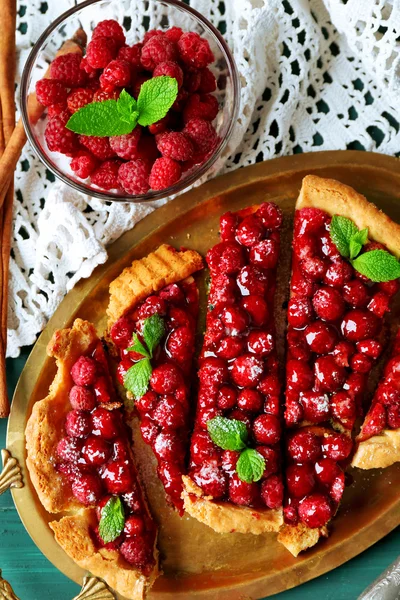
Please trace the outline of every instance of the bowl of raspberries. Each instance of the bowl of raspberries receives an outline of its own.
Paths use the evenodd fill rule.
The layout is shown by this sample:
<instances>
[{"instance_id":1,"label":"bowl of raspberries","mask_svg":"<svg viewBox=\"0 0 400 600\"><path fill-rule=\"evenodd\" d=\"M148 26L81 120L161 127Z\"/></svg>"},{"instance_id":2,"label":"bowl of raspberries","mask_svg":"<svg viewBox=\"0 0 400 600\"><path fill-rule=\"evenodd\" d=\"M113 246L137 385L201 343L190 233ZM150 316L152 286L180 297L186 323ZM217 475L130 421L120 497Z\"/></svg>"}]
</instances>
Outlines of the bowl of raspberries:
<instances>
[{"instance_id":1,"label":"bowl of raspberries","mask_svg":"<svg viewBox=\"0 0 400 600\"><path fill-rule=\"evenodd\" d=\"M216 161L226 147L238 114L239 96L239 79L233 58L221 34L197 11L177 0L87 0L63 14L44 32L31 52L25 67L21 84L21 111L28 138L39 157L58 178L81 192L104 200L136 202L156 200L180 193L217 169Z\"/></svg>"}]
</instances>

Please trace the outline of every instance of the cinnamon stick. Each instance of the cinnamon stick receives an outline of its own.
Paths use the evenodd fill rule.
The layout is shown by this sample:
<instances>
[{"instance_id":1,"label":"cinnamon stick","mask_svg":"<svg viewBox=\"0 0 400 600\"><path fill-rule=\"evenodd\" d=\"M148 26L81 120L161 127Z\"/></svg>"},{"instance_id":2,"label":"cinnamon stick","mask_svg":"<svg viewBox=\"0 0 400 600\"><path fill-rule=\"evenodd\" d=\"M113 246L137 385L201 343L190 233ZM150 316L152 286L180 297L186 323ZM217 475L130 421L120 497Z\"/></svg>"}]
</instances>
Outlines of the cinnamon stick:
<instances>
[{"instance_id":1,"label":"cinnamon stick","mask_svg":"<svg viewBox=\"0 0 400 600\"><path fill-rule=\"evenodd\" d=\"M8 285L9 264L11 241L12 219L14 194L13 175L22 151L27 139L21 119L15 128L14 82L15 78L15 59L16 55L15 42L16 0L0 0L0 13L2 17L2 34L0 40L0 151L2 155L0 161L0 235L1 249L0 272L0 307L1 311L0 344L0 418L8 417L9 411L9 405L6 382L5 360L7 327ZM82 53L87 41L86 33L82 29L78 29L72 39L66 41L58 51L57 56L69 53ZM34 124L39 119L43 112L44 108L37 100L36 96L33 92L28 99L28 111L30 119ZM50 77L48 69L44 77Z\"/></svg>"}]
</instances>

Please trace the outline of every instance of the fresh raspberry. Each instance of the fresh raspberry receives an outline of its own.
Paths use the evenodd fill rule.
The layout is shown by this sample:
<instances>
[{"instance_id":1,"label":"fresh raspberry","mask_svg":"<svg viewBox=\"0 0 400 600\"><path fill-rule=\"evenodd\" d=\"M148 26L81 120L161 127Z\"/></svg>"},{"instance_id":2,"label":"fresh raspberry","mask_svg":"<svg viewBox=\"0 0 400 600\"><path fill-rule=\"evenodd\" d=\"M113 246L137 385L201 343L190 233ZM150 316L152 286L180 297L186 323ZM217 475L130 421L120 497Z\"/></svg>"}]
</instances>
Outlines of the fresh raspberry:
<instances>
[{"instance_id":1,"label":"fresh raspberry","mask_svg":"<svg viewBox=\"0 0 400 600\"><path fill-rule=\"evenodd\" d=\"M251 247L261 241L265 233L264 228L260 220L254 215L251 215L243 219L243 220L238 227L236 232L236 236L239 243L247 247Z\"/></svg>"},{"instance_id":2,"label":"fresh raspberry","mask_svg":"<svg viewBox=\"0 0 400 600\"><path fill-rule=\"evenodd\" d=\"M80 109L93 101L94 92L89 88L75 88L69 95L67 101L68 109L72 115Z\"/></svg>"},{"instance_id":3,"label":"fresh raspberry","mask_svg":"<svg viewBox=\"0 0 400 600\"><path fill-rule=\"evenodd\" d=\"M124 532L126 536L130 537L134 536L139 535L144 531L145 526L142 517L135 515L133 515L126 519L124 527Z\"/></svg>"},{"instance_id":4,"label":"fresh raspberry","mask_svg":"<svg viewBox=\"0 0 400 600\"><path fill-rule=\"evenodd\" d=\"M63 461L69 463L77 463L81 456L82 441L77 438L71 437L66 437L61 439L57 446L56 452L59 458Z\"/></svg>"},{"instance_id":5,"label":"fresh raspberry","mask_svg":"<svg viewBox=\"0 0 400 600\"><path fill-rule=\"evenodd\" d=\"M210 48L209 43L206 39L200 37L199 33L187 32L181 36L178 42L178 48L180 56L183 62L189 66L197 68L204 68L215 60L215 58Z\"/></svg>"},{"instance_id":6,"label":"fresh raspberry","mask_svg":"<svg viewBox=\"0 0 400 600\"><path fill-rule=\"evenodd\" d=\"M377 292L370 301L368 305L368 309L376 315L382 318L385 314L385 313L389 311L390 307L390 297L383 292Z\"/></svg>"},{"instance_id":7,"label":"fresh raspberry","mask_svg":"<svg viewBox=\"0 0 400 600\"><path fill-rule=\"evenodd\" d=\"M289 300L287 316L288 322L292 327L298 328L302 328L311 323L313 312L312 305L308 297L302 296L296 296Z\"/></svg>"},{"instance_id":8,"label":"fresh raspberry","mask_svg":"<svg viewBox=\"0 0 400 600\"><path fill-rule=\"evenodd\" d=\"M214 92L216 90L217 86L216 78L209 68L201 69L201 77L200 84L198 90L201 94L206 94Z\"/></svg>"},{"instance_id":9,"label":"fresh raspberry","mask_svg":"<svg viewBox=\"0 0 400 600\"><path fill-rule=\"evenodd\" d=\"M307 233L308 234L312 233L316 233L325 223L328 217L328 215L322 210L315 208L311 208L307 207L300 210L296 212L295 221L295 235Z\"/></svg>"},{"instance_id":10,"label":"fresh raspberry","mask_svg":"<svg viewBox=\"0 0 400 600\"><path fill-rule=\"evenodd\" d=\"M82 150L77 153L72 160L70 164L71 169L79 178L83 179L87 179L91 175L98 165L98 161L89 151Z\"/></svg>"},{"instance_id":11,"label":"fresh raspberry","mask_svg":"<svg viewBox=\"0 0 400 600\"><path fill-rule=\"evenodd\" d=\"M155 314L162 316L166 315L167 309L166 301L158 296L152 295L154 296L149 296L141 306L138 313L138 319L145 319Z\"/></svg>"},{"instance_id":12,"label":"fresh raspberry","mask_svg":"<svg viewBox=\"0 0 400 600\"><path fill-rule=\"evenodd\" d=\"M174 103L173 104L170 110L176 113L181 113L184 107L189 96L189 94L186 89L182 88L179 91Z\"/></svg>"},{"instance_id":13,"label":"fresh raspberry","mask_svg":"<svg viewBox=\"0 0 400 600\"><path fill-rule=\"evenodd\" d=\"M314 295L312 303L315 311L320 318L325 321L336 321L342 316L345 309L345 304L343 300L341 292L331 287L321 287Z\"/></svg>"},{"instance_id":14,"label":"fresh raspberry","mask_svg":"<svg viewBox=\"0 0 400 600\"><path fill-rule=\"evenodd\" d=\"M145 194L149 189L149 166L146 160L137 159L123 164L120 166L118 174L120 183L123 188L128 194L137 195Z\"/></svg>"},{"instance_id":15,"label":"fresh raspberry","mask_svg":"<svg viewBox=\"0 0 400 600\"><path fill-rule=\"evenodd\" d=\"M183 119L185 123L193 119L199 118L212 121L216 118L219 110L219 106L217 98L209 94L193 94L188 99L183 110Z\"/></svg>"},{"instance_id":16,"label":"fresh raspberry","mask_svg":"<svg viewBox=\"0 0 400 600\"><path fill-rule=\"evenodd\" d=\"M184 134L191 139L197 152L207 152L212 150L216 145L218 138L214 127L209 121L199 118L195 118L187 122L183 131Z\"/></svg>"},{"instance_id":17,"label":"fresh raspberry","mask_svg":"<svg viewBox=\"0 0 400 600\"><path fill-rule=\"evenodd\" d=\"M299 515L301 520L310 528L316 528L324 526L329 521L332 516L333 512L328 499L324 494L316 493L305 498L299 505Z\"/></svg>"},{"instance_id":18,"label":"fresh raspberry","mask_svg":"<svg viewBox=\"0 0 400 600\"><path fill-rule=\"evenodd\" d=\"M281 431L281 427L279 418L273 415L267 414L263 414L256 418L253 424L253 434L255 439L257 443L270 445L278 443L280 439Z\"/></svg>"},{"instance_id":19,"label":"fresh raspberry","mask_svg":"<svg viewBox=\"0 0 400 600\"><path fill-rule=\"evenodd\" d=\"M117 44L113 38L97 37L90 42L87 47L86 58L88 63L92 68L97 69L105 68L116 57L118 49Z\"/></svg>"},{"instance_id":20,"label":"fresh raspberry","mask_svg":"<svg viewBox=\"0 0 400 600\"><path fill-rule=\"evenodd\" d=\"M129 160L137 158L137 149L140 138L141 137L142 129L140 125L137 125L131 133L126 135L116 136L110 138L110 145L114 152L120 157L124 159Z\"/></svg>"},{"instance_id":21,"label":"fresh raspberry","mask_svg":"<svg viewBox=\"0 0 400 600\"><path fill-rule=\"evenodd\" d=\"M153 77L164 76L168 76L176 79L178 84L178 88L182 87L183 79L183 71L177 63L172 61L164 62L158 64L155 68L153 72Z\"/></svg>"},{"instance_id":22,"label":"fresh raspberry","mask_svg":"<svg viewBox=\"0 0 400 600\"><path fill-rule=\"evenodd\" d=\"M144 69L153 71L158 64L170 61L176 62L178 55L176 44L164 36L162 35L156 35L144 44L141 55L141 62Z\"/></svg>"},{"instance_id":23,"label":"fresh raspberry","mask_svg":"<svg viewBox=\"0 0 400 600\"><path fill-rule=\"evenodd\" d=\"M106 190L117 189L119 188L119 179L118 175L119 171L122 161L116 159L112 159L103 162L94 172L91 177L91 183L101 188Z\"/></svg>"},{"instance_id":24,"label":"fresh raspberry","mask_svg":"<svg viewBox=\"0 0 400 600\"><path fill-rule=\"evenodd\" d=\"M51 105L48 107L47 116L50 121L53 117L54 117L59 115L64 112L68 110L66 102L65 102L60 103Z\"/></svg>"},{"instance_id":25,"label":"fresh raspberry","mask_svg":"<svg viewBox=\"0 0 400 600\"><path fill-rule=\"evenodd\" d=\"M99 81L97 79L98 70L91 67L87 61L86 57L83 57L81 61L80 68L89 76L89 80L92 80L92 84L94 79L95 82Z\"/></svg>"},{"instance_id":26,"label":"fresh raspberry","mask_svg":"<svg viewBox=\"0 0 400 600\"><path fill-rule=\"evenodd\" d=\"M164 36L164 32L161 30L154 29L146 32L143 39L143 45L147 43L150 39L156 36Z\"/></svg>"},{"instance_id":27,"label":"fresh raspberry","mask_svg":"<svg viewBox=\"0 0 400 600\"><path fill-rule=\"evenodd\" d=\"M305 361L292 359L287 361L286 374L287 386L299 392L303 392L312 388L314 381L314 376L311 368Z\"/></svg>"},{"instance_id":28,"label":"fresh raspberry","mask_svg":"<svg viewBox=\"0 0 400 600\"><path fill-rule=\"evenodd\" d=\"M71 376L75 385L83 386L88 385L93 385L95 381L97 369L96 368L96 364L92 358L88 357L81 356L74 364L71 369Z\"/></svg>"},{"instance_id":29,"label":"fresh raspberry","mask_svg":"<svg viewBox=\"0 0 400 600\"><path fill-rule=\"evenodd\" d=\"M198 91L201 83L201 71L196 69L192 69L194 70L189 70L185 72L184 81L185 85L185 89L191 94Z\"/></svg>"},{"instance_id":30,"label":"fresh raspberry","mask_svg":"<svg viewBox=\"0 0 400 600\"><path fill-rule=\"evenodd\" d=\"M281 477L277 475L270 475L266 480L262 482L261 487L261 498L268 508L272 509L276 509L282 506L283 499L284 493L284 488Z\"/></svg>"},{"instance_id":31,"label":"fresh raspberry","mask_svg":"<svg viewBox=\"0 0 400 600\"><path fill-rule=\"evenodd\" d=\"M119 49L117 57L118 59L126 61L136 70L139 70L141 67L141 52L143 45L142 43L138 43L132 46L124 46Z\"/></svg>"},{"instance_id":32,"label":"fresh raspberry","mask_svg":"<svg viewBox=\"0 0 400 600\"><path fill-rule=\"evenodd\" d=\"M263 240L258 243L251 248L250 253L250 259L251 263L265 269L271 269L276 267L277 265L279 254L279 242L272 239Z\"/></svg>"},{"instance_id":33,"label":"fresh raspberry","mask_svg":"<svg viewBox=\"0 0 400 600\"><path fill-rule=\"evenodd\" d=\"M162 429L166 429L175 430L184 427L186 420L186 412L182 404L174 398L176 397L171 394L164 396L154 411L152 417Z\"/></svg>"},{"instance_id":34,"label":"fresh raspberry","mask_svg":"<svg viewBox=\"0 0 400 600\"><path fill-rule=\"evenodd\" d=\"M101 474L102 479L109 494L119 494L128 493L132 487L133 483L133 476L128 461L123 461L113 460L115 461L108 462Z\"/></svg>"},{"instance_id":35,"label":"fresh raspberry","mask_svg":"<svg viewBox=\"0 0 400 600\"><path fill-rule=\"evenodd\" d=\"M324 282L328 285L335 287L342 288L352 277L354 272L352 267L347 261L343 260L338 260L332 263L325 273Z\"/></svg>"},{"instance_id":36,"label":"fresh raspberry","mask_svg":"<svg viewBox=\"0 0 400 600\"><path fill-rule=\"evenodd\" d=\"M314 390L321 392L334 392L344 384L346 377L346 373L345 369L337 364L332 356L322 356L317 359L314 364L315 384Z\"/></svg>"},{"instance_id":37,"label":"fresh raspberry","mask_svg":"<svg viewBox=\"0 0 400 600\"><path fill-rule=\"evenodd\" d=\"M85 441L82 451L83 458L84 458L86 463L92 465L100 466L108 461L111 456L111 445L105 440L98 436L90 435Z\"/></svg>"},{"instance_id":38,"label":"fresh raspberry","mask_svg":"<svg viewBox=\"0 0 400 600\"><path fill-rule=\"evenodd\" d=\"M96 400L92 390L81 386L76 385L71 388L69 395L69 399L73 409L90 411L94 409L96 405Z\"/></svg>"},{"instance_id":39,"label":"fresh raspberry","mask_svg":"<svg viewBox=\"0 0 400 600\"><path fill-rule=\"evenodd\" d=\"M100 479L95 475L89 474L85 474L72 482L72 492L79 502L86 506L97 504L101 498L102 494L102 487Z\"/></svg>"},{"instance_id":40,"label":"fresh raspberry","mask_svg":"<svg viewBox=\"0 0 400 600\"><path fill-rule=\"evenodd\" d=\"M121 90L116 89L110 92L105 92L107 91L100 89L96 90L93 97L93 101L96 102L102 102L108 100L117 100L119 97Z\"/></svg>"},{"instance_id":41,"label":"fresh raspberry","mask_svg":"<svg viewBox=\"0 0 400 600\"><path fill-rule=\"evenodd\" d=\"M303 463L306 462L314 462L321 455L321 445L318 437L310 431L300 430L291 437L288 446L288 454L294 461Z\"/></svg>"},{"instance_id":42,"label":"fresh raspberry","mask_svg":"<svg viewBox=\"0 0 400 600\"><path fill-rule=\"evenodd\" d=\"M317 321L307 326L305 333L305 339L311 351L320 354L325 354L332 351L335 346L337 339L337 334L336 329L332 326L319 321Z\"/></svg>"},{"instance_id":43,"label":"fresh raspberry","mask_svg":"<svg viewBox=\"0 0 400 600\"><path fill-rule=\"evenodd\" d=\"M86 437L90 433L91 423L90 415L86 412L81 410L72 410L67 414L65 424L65 429L68 436L80 438Z\"/></svg>"},{"instance_id":44,"label":"fresh raspberry","mask_svg":"<svg viewBox=\"0 0 400 600\"><path fill-rule=\"evenodd\" d=\"M291 495L300 498L310 494L314 487L315 483L315 475L313 466L308 463L300 465L289 465L286 472L286 477L288 490Z\"/></svg>"},{"instance_id":45,"label":"fresh raspberry","mask_svg":"<svg viewBox=\"0 0 400 600\"><path fill-rule=\"evenodd\" d=\"M357 342L372 338L376 335L379 330L381 325L380 320L374 313L367 310L354 309L348 312L344 317L341 324L341 330L343 335L351 342Z\"/></svg>"},{"instance_id":46,"label":"fresh raspberry","mask_svg":"<svg viewBox=\"0 0 400 600\"><path fill-rule=\"evenodd\" d=\"M154 136L165 132L168 128L168 127L170 120L170 114L167 114L165 117L154 123L148 126L148 131Z\"/></svg>"},{"instance_id":47,"label":"fresh raspberry","mask_svg":"<svg viewBox=\"0 0 400 600\"><path fill-rule=\"evenodd\" d=\"M169 39L174 42L177 43L183 34L183 30L181 28L174 26L166 31L164 35Z\"/></svg>"},{"instance_id":48,"label":"fresh raspberry","mask_svg":"<svg viewBox=\"0 0 400 600\"><path fill-rule=\"evenodd\" d=\"M134 565L140 569L145 567L149 564L151 564L152 557L150 548L145 544L144 544L142 536L135 536L135 537L126 539L120 546L120 551L125 560L130 564Z\"/></svg>"},{"instance_id":49,"label":"fresh raspberry","mask_svg":"<svg viewBox=\"0 0 400 600\"><path fill-rule=\"evenodd\" d=\"M313 391L309 391L307 392L303 392L300 397L300 401L303 408L304 418L311 423L319 423L325 421L329 418L329 400L327 395Z\"/></svg>"},{"instance_id":50,"label":"fresh raspberry","mask_svg":"<svg viewBox=\"0 0 400 600\"><path fill-rule=\"evenodd\" d=\"M237 284L241 292L242 296L253 295L258 295L263 296L266 294L268 287L268 280L265 272L252 265L246 266L242 268L236 279Z\"/></svg>"},{"instance_id":51,"label":"fresh raspberry","mask_svg":"<svg viewBox=\"0 0 400 600\"><path fill-rule=\"evenodd\" d=\"M137 99L139 95L141 88L142 84L151 79L151 76L148 74L139 74L137 77L133 86L133 95L135 99Z\"/></svg>"},{"instance_id":52,"label":"fresh raspberry","mask_svg":"<svg viewBox=\"0 0 400 600\"><path fill-rule=\"evenodd\" d=\"M244 506L248 506L254 503L259 493L258 486L255 482L251 483L247 483L241 480L235 472L230 479L229 484L229 495L230 501L236 504Z\"/></svg>"},{"instance_id":53,"label":"fresh raspberry","mask_svg":"<svg viewBox=\"0 0 400 600\"><path fill-rule=\"evenodd\" d=\"M58 81L50 79L42 79L37 82L35 87L36 91L36 95L37 99L42 105L47 107L54 104L64 103L67 97L68 92L66 86L62 83Z\"/></svg>"},{"instance_id":54,"label":"fresh raspberry","mask_svg":"<svg viewBox=\"0 0 400 600\"><path fill-rule=\"evenodd\" d=\"M68 87L80 87L87 81L87 75L84 70L80 68L82 59L80 54L74 53L67 53L67 54L59 56L52 62L50 69L50 75L51 79L59 81Z\"/></svg>"},{"instance_id":55,"label":"fresh raspberry","mask_svg":"<svg viewBox=\"0 0 400 600\"><path fill-rule=\"evenodd\" d=\"M153 165L151 171L149 181L151 189L156 190L162 190L167 188L179 181L182 172L181 167L178 163L170 158L163 157L156 160Z\"/></svg>"},{"instance_id":56,"label":"fresh raspberry","mask_svg":"<svg viewBox=\"0 0 400 600\"><path fill-rule=\"evenodd\" d=\"M123 46L125 43L125 34L123 29L119 23L115 20L109 19L111 20L104 20L98 23L94 29L92 35L92 39L100 37L109 38L113 39L119 47Z\"/></svg>"},{"instance_id":57,"label":"fresh raspberry","mask_svg":"<svg viewBox=\"0 0 400 600\"><path fill-rule=\"evenodd\" d=\"M110 62L104 70L100 78L100 84L102 89L107 92L112 92L117 87L122 88L129 85L131 81L131 69L130 64L126 61L117 59Z\"/></svg>"},{"instance_id":58,"label":"fresh raspberry","mask_svg":"<svg viewBox=\"0 0 400 600\"><path fill-rule=\"evenodd\" d=\"M80 135L79 138L80 143L92 153L96 157L101 160L106 160L115 156L115 154L110 145L108 137L104 137L88 136Z\"/></svg>"},{"instance_id":59,"label":"fresh raspberry","mask_svg":"<svg viewBox=\"0 0 400 600\"><path fill-rule=\"evenodd\" d=\"M120 433L119 425L117 421L117 415L113 411L109 411L101 407L96 407L91 414L92 424L92 432L95 436L99 436L107 440L112 440L118 437Z\"/></svg>"},{"instance_id":60,"label":"fresh raspberry","mask_svg":"<svg viewBox=\"0 0 400 600\"><path fill-rule=\"evenodd\" d=\"M194 151L193 145L190 139L181 132L168 132L159 136L157 140L157 147L163 156L169 158L179 161L189 160L192 158Z\"/></svg>"},{"instance_id":61,"label":"fresh raspberry","mask_svg":"<svg viewBox=\"0 0 400 600\"><path fill-rule=\"evenodd\" d=\"M49 150L53 152L58 152L69 155L74 153L78 148L78 138L75 133L67 129L65 126L70 117L69 112L65 111L52 118L47 124L45 131L45 139Z\"/></svg>"}]
</instances>

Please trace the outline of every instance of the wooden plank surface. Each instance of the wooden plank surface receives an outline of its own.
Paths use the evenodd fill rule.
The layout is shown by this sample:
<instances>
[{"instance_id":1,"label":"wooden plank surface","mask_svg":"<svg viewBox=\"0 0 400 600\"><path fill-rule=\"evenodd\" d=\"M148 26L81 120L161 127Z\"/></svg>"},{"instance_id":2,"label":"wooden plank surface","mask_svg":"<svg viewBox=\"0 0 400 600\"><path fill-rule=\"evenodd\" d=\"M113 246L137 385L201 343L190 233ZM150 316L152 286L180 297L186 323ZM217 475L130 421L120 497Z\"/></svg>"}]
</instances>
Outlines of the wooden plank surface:
<instances>
[{"instance_id":1,"label":"wooden plank surface","mask_svg":"<svg viewBox=\"0 0 400 600\"><path fill-rule=\"evenodd\" d=\"M33 543L20 521L14 508L10 494L7 493L0 497L0 566L4 576L13 586L20 600L70 600L79 592L79 587L64 576L43 556ZM292 590L274 596L274 600L309 600L313 598L320 600L355 600L362 591L398 556L400 547L400 527L397 530L370 549L342 566L329 573ZM10 397L27 356L29 352L24 352L20 359L7 360L7 369ZM0 420L0 448L5 447L6 421Z\"/></svg>"}]
</instances>

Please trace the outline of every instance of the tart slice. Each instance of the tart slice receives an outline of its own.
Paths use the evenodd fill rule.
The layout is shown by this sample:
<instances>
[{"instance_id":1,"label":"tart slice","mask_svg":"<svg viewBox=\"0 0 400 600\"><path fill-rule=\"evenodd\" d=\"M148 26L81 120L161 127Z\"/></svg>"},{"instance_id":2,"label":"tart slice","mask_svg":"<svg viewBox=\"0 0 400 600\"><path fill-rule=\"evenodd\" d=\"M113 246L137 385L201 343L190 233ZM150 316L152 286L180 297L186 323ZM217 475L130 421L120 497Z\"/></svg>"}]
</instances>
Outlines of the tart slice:
<instances>
[{"instance_id":1,"label":"tart slice","mask_svg":"<svg viewBox=\"0 0 400 600\"><path fill-rule=\"evenodd\" d=\"M207 257L211 278L205 337L199 364L199 385L196 420L191 442L190 471L184 478L184 504L187 512L218 532L238 532L259 534L268 531L277 531L282 523L283 486L280 471L280 440L281 434L280 389L278 377L278 362L275 348L274 301L282 215L280 209L272 203L266 203L234 214L228 213L221 217L220 228L222 241L208 252Z\"/></svg>"},{"instance_id":2,"label":"tart slice","mask_svg":"<svg viewBox=\"0 0 400 600\"><path fill-rule=\"evenodd\" d=\"M144 597L159 573L156 545L157 530L146 503L134 464L128 432L121 406L112 385L105 353L93 325L77 318L71 328L56 331L48 346L48 355L56 359L57 371L46 398L34 404L26 429L27 464L32 482L45 509L52 514L67 513L60 519L49 523L58 543L78 565L104 580L121 595L133 600L138 600Z\"/></svg>"},{"instance_id":3,"label":"tart slice","mask_svg":"<svg viewBox=\"0 0 400 600\"><path fill-rule=\"evenodd\" d=\"M191 275L203 267L202 257L196 252L189 250L179 252L164 244L153 253L135 262L110 284L109 321L109 336L118 352L118 377L128 399L133 402L140 421L140 428L144 441L151 446L158 463L158 476L163 484L169 503L183 515L182 488L182 476L186 468L185 461L190 427L192 422L189 396L195 346L195 339L199 302L199 296L196 283Z\"/></svg>"},{"instance_id":4,"label":"tart slice","mask_svg":"<svg viewBox=\"0 0 400 600\"><path fill-rule=\"evenodd\" d=\"M287 490L284 509L285 526L278 539L295 555L317 542L320 536L327 534L326 525L337 511L345 486L345 471L353 452L352 436L356 419L362 412L362 401L366 391L368 376L382 350L382 325L393 296L399 287L397 281L385 281L385 276L399 274L400 227L351 188L335 181L308 175L304 180L296 206L294 228L292 274L288 312L285 421L287 432L285 445L287 458L286 478Z\"/></svg>"},{"instance_id":5,"label":"tart slice","mask_svg":"<svg viewBox=\"0 0 400 600\"><path fill-rule=\"evenodd\" d=\"M370 409L367 414L360 433L357 438L358 446L353 458L352 466L364 469L385 468L400 460L400 331L399 329L393 345L391 356L385 367L383 376L375 393Z\"/></svg>"}]
</instances>

